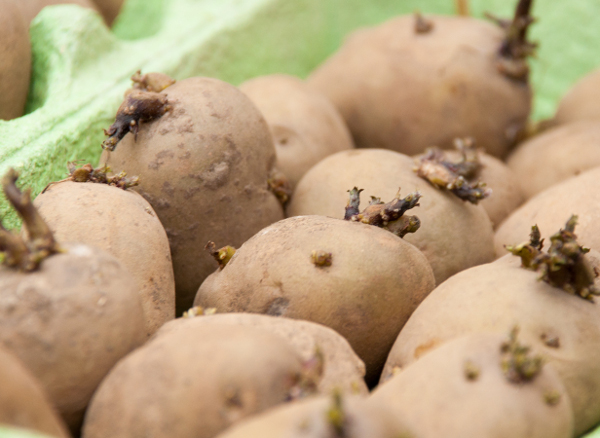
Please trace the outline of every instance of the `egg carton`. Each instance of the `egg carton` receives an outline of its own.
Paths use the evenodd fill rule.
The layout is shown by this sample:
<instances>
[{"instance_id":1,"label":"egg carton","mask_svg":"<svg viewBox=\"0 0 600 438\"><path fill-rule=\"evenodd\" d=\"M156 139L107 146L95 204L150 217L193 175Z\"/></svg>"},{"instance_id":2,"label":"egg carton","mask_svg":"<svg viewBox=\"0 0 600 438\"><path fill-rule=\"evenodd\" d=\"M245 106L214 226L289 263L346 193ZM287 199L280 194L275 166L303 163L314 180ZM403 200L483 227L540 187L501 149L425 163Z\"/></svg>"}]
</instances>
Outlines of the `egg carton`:
<instances>
[{"instance_id":1,"label":"egg carton","mask_svg":"<svg viewBox=\"0 0 600 438\"><path fill-rule=\"evenodd\" d=\"M393 16L418 10L424 13L454 14L456 10L455 0L127 0L112 29L108 29L97 12L71 5L47 7L33 21L30 28L32 52L32 77L25 115L15 120L0 122L0 176L11 166L20 172L20 184L31 188L35 197L49 182L65 178L67 161L97 162L104 137L103 130L113 122L115 113L130 82L130 76L138 70L163 72L177 79L200 75L216 77L236 85L251 77L278 72L304 77L339 47L346 35L355 28L378 23ZM600 64L600 1L537 0L533 13L540 19L533 29L533 38L543 42L533 65L533 81L535 88L535 118L550 116L558 99L574 81ZM510 17L514 2L505 0L471 0L471 13L481 18L486 10ZM0 216L9 227L19 224L16 216L10 211L4 198L0 195Z\"/></svg>"}]
</instances>

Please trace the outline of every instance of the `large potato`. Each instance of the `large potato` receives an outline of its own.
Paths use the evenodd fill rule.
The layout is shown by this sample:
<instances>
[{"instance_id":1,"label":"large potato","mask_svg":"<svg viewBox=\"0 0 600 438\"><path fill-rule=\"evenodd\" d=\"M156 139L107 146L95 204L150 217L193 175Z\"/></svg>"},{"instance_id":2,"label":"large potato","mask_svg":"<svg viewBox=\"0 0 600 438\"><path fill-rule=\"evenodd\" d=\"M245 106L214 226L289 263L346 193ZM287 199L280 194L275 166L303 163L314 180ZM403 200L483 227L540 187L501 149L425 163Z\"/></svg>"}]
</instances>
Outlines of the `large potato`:
<instances>
[{"instance_id":1,"label":"large potato","mask_svg":"<svg viewBox=\"0 0 600 438\"><path fill-rule=\"evenodd\" d=\"M209 276L199 290L194 304L206 307L216 307L219 312L251 312L311 321L330 327L346 338L354 350L365 363L367 370L367 383L376 380L395 337L408 317L434 286L433 274L424 256L413 246L389 232L370 225L317 216L288 218L262 230L241 247L225 267ZM311 261L312 251L331 253L331 266L318 266Z\"/></svg>"},{"instance_id":2,"label":"large potato","mask_svg":"<svg viewBox=\"0 0 600 438\"><path fill-rule=\"evenodd\" d=\"M145 315L146 336L150 336L164 323L175 317L175 288L169 244L165 231L151 206L137 193L102 184L70 182L55 184L35 199L34 204L58 240L64 242L82 242L103 249L117 258L137 282L137 288Z\"/></svg>"},{"instance_id":3,"label":"large potato","mask_svg":"<svg viewBox=\"0 0 600 438\"><path fill-rule=\"evenodd\" d=\"M568 92L560 102L553 122L561 124L582 120L593 120L600 121L600 68L581 78Z\"/></svg>"},{"instance_id":4,"label":"large potato","mask_svg":"<svg viewBox=\"0 0 600 438\"><path fill-rule=\"evenodd\" d=\"M497 230L494 239L497 256L501 256L506 253L504 246L518 244L525 240L529 234L531 226L535 224L539 226L542 236L547 238L562 227L573 213L578 216L577 234L579 242L584 246L600 250L600 206L600 168L595 168L587 171L578 176L568 179L549 188L530 199L507 218Z\"/></svg>"},{"instance_id":5,"label":"large potato","mask_svg":"<svg viewBox=\"0 0 600 438\"><path fill-rule=\"evenodd\" d=\"M415 166L413 159L397 152L371 149L340 152L325 159L311 169L298 184L287 210L289 216L313 214L340 218L344 217L344 209L348 202L348 190L355 186L364 190L363 197L376 196L384 200L392 199L400 186L404 194L416 190L421 193L420 206L410 211L419 217L422 226L416 233L406 235L404 239L421 250L431 265L437 284L459 271L475 265L488 262L494 259L492 223L481 205L475 206L461 200L452 194L436 189L425 180L417 176L413 170Z\"/></svg>"},{"instance_id":6,"label":"large potato","mask_svg":"<svg viewBox=\"0 0 600 438\"><path fill-rule=\"evenodd\" d=\"M432 25L431 30L421 33L416 30L416 17L402 16L391 20L377 27L361 30L350 36L340 50L310 75L307 83L329 98L336 106L346 121L358 147L387 148L410 155L420 153L430 146L451 147L454 138L470 136L490 154L500 157L505 155L513 143L518 132L525 124L530 110L531 90L525 78L515 79L499 72L499 51L506 34L492 23L464 17L426 16Z\"/></svg>"},{"instance_id":7,"label":"large potato","mask_svg":"<svg viewBox=\"0 0 600 438\"><path fill-rule=\"evenodd\" d=\"M21 116L24 110L30 81L31 55L28 27L28 23L21 14L19 8L25 0L0 0L0 57L0 119L9 120Z\"/></svg>"},{"instance_id":8,"label":"large potato","mask_svg":"<svg viewBox=\"0 0 600 438\"><path fill-rule=\"evenodd\" d=\"M507 161L508 165L514 173L526 196L530 198L555 184L592 168L600 166L600 116L598 121L577 121L559 126L542 133L521 144L512 152Z\"/></svg>"},{"instance_id":9,"label":"large potato","mask_svg":"<svg viewBox=\"0 0 600 438\"><path fill-rule=\"evenodd\" d=\"M502 345L507 337L497 334L474 334L450 341L400 372L390 380L377 388L368 401L371 405L384 407L407 418L414 437L423 438L455 438L476 437L499 438L569 438L573 436L573 415L569 398L558 374L551 364L544 364L531 380L512 381L521 376L517 374L510 380L503 370L503 361L510 358L509 354L502 352ZM530 359L537 353L534 349L526 357ZM511 330L509 325L504 330Z\"/></svg>"},{"instance_id":10,"label":"large potato","mask_svg":"<svg viewBox=\"0 0 600 438\"><path fill-rule=\"evenodd\" d=\"M323 158L339 151L354 148L351 135L341 116L331 102L323 95L314 91L303 81L292 76L279 74L254 78L240 85L240 90L248 95L262 113L270 127L277 153L277 168L285 174L293 188L305 172Z\"/></svg>"},{"instance_id":11,"label":"large potato","mask_svg":"<svg viewBox=\"0 0 600 438\"><path fill-rule=\"evenodd\" d=\"M519 326L522 341L543 355L559 374L571 399L575 421L575 430L578 436L600 421L600 314L600 303L588 301L538 280L540 274L520 267L521 261L518 257L509 255L492 263L472 268L454 276L436 288L420 305L408 321L399 335L390 353L381 380L387 379L396 367L403 368L424 359L438 347L448 341L466 334L488 332L505 333L515 325ZM600 267L599 253L590 258L595 267Z\"/></svg>"},{"instance_id":12,"label":"large potato","mask_svg":"<svg viewBox=\"0 0 600 438\"><path fill-rule=\"evenodd\" d=\"M259 328L216 325L193 325L162 335L158 331L154 339L122 360L111 372L95 394L86 417L82 438L138 438L151 436L155 438L211 438L238 420L291 399L302 374L302 361L291 346L282 339Z\"/></svg>"},{"instance_id":13,"label":"large potato","mask_svg":"<svg viewBox=\"0 0 600 438\"><path fill-rule=\"evenodd\" d=\"M347 340L330 328L311 322L267 315L262 315L246 313L227 313L212 315L199 315L193 318L180 318L164 325L160 332L161 336L176 330L182 330L195 325L206 325L221 324L257 327L264 329L285 339L305 362L315 358L317 350L322 354L324 371L318 385L319 392L328 393L336 388L348 393L366 394L368 390L364 381L365 365L352 349Z\"/></svg>"},{"instance_id":14,"label":"large potato","mask_svg":"<svg viewBox=\"0 0 600 438\"><path fill-rule=\"evenodd\" d=\"M23 365L2 348L0 351L0 424L35 430L56 437L66 438L70 436L64 424L50 403L40 384Z\"/></svg>"},{"instance_id":15,"label":"large potato","mask_svg":"<svg viewBox=\"0 0 600 438\"><path fill-rule=\"evenodd\" d=\"M166 95L171 110L156 120L141 125L136 139L132 133L128 133L113 152L105 152L101 161L116 171L123 171L140 177L140 185L136 188L151 204L165 228L169 239L173 261L177 294L176 301L179 314L190 307L200 283L214 270L214 260L204 248L209 239L220 246L227 245L239 246L259 230L283 217L282 207L277 199L267 188L269 173L275 162L275 151L268 127L261 114L247 97L235 87L219 80L207 78L190 78L177 82L160 93Z\"/></svg>"}]
</instances>

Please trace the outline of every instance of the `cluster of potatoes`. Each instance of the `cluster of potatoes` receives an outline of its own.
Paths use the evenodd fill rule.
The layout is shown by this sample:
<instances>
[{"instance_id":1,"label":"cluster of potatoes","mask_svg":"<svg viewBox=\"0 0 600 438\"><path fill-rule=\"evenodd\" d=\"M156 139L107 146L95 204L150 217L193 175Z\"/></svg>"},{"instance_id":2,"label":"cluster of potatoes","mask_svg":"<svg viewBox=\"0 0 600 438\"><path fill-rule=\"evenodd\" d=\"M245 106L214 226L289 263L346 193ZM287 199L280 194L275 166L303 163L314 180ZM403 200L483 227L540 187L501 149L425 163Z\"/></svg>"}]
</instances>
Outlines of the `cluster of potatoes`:
<instances>
[{"instance_id":1,"label":"cluster of potatoes","mask_svg":"<svg viewBox=\"0 0 600 438\"><path fill-rule=\"evenodd\" d=\"M595 297L600 294L600 162L600 77L600 70L583 79L564 97L554 118L534 127L529 121L531 90L527 60L536 47L526 40L531 0L519 0L513 20L481 21L465 16L403 16L351 35L342 48L304 80L280 74L256 78L235 87L214 78L196 77L175 81L161 73L136 74L105 140L100 164L78 167L70 162L67 179L51 183L33 202L13 170L2 178L3 191L23 220L21 233L0 228L0 423L57 437L343 438L578 437L600 423L600 306Z\"/></svg>"}]
</instances>

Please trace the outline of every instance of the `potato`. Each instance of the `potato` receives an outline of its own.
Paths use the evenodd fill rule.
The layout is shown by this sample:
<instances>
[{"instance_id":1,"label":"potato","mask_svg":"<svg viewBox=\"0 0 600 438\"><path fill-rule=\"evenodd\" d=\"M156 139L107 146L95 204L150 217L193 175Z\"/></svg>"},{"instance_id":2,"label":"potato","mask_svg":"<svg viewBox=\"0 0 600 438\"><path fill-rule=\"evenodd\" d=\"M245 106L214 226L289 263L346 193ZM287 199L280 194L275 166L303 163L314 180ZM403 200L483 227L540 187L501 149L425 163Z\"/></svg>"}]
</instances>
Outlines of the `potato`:
<instances>
[{"instance_id":1,"label":"potato","mask_svg":"<svg viewBox=\"0 0 600 438\"><path fill-rule=\"evenodd\" d=\"M530 111L531 93L527 78L527 67L524 59L501 53L501 46L507 49L520 47L527 43L516 39L510 44L504 44L509 39L503 30L491 23L466 17L430 16L419 18L425 27L420 29L418 16L400 16L376 27L357 31L348 38L342 48L307 78L309 85L329 98L340 111L351 131L357 147L385 148L411 155L417 154L434 145L450 149L454 138L470 136L490 154L499 157L504 156L512 145L519 131L524 127ZM521 18L525 24L527 12Z\"/></svg>"},{"instance_id":2,"label":"potato","mask_svg":"<svg viewBox=\"0 0 600 438\"><path fill-rule=\"evenodd\" d=\"M522 341L544 356L549 364L555 368L563 382L571 400L574 414L576 437L600 421L600 311L599 303L585 300L539 280L539 273L522 268L519 257L508 255L492 263L472 268L455 275L439 286L422 302L401 331L388 357L382 377L383 382L392 374L395 367L403 369L418 360L416 365L443 344L453 339L467 334L489 332L504 333L512 326L519 325ZM590 257L593 266L600 268L600 253Z\"/></svg>"},{"instance_id":3,"label":"potato","mask_svg":"<svg viewBox=\"0 0 600 438\"><path fill-rule=\"evenodd\" d=\"M333 437L356 438L393 438L412 437L402 422L385 409L373 408L362 399L351 397L340 399L335 395L331 397L321 396L287 405L279 406L241 422L222 433L216 438L328 438Z\"/></svg>"},{"instance_id":4,"label":"potato","mask_svg":"<svg viewBox=\"0 0 600 438\"><path fill-rule=\"evenodd\" d=\"M600 68L581 78L568 92L563 98L559 104L556 114L553 120L554 123L563 124L581 120L593 120L600 121Z\"/></svg>"},{"instance_id":5,"label":"potato","mask_svg":"<svg viewBox=\"0 0 600 438\"><path fill-rule=\"evenodd\" d=\"M323 158L339 151L354 148L350 133L338 111L326 97L310 89L304 81L292 76L278 74L255 78L241 84L239 89L250 98L262 113L269 125L274 141L277 153L277 168L286 175L292 187L296 185L304 173Z\"/></svg>"},{"instance_id":6,"label":"potato","mask_svg":"<svg viewBox=\"0 0 600 438\"><path fill-rule=\"evenodd\" d=\"M177 82L157 95L166 97L170 111L158 119L140 125L136 140L133 134L127 133L113 152L104 151L101 163L140 177L140 185L135 189L149 201L167 231L173 260L177 294L176 301L178 314L190 307L200 284L214 269L214 261L204 248L209 239L220 245L240 245L260 229L283 218L282 207L276 198L267 188L268 175L275 161L275 151L268 127L262 116L249 99L235 87L219 80L207 78L190 78Z\"/></svg>"},{"instance_id":7,"label":"potato","mask_svg":"<svg viewBox=\"0 0 600 438\"><path fill-rule=\"evenodd\" d=\"M577 233L580 243L588 247L600 250L600 211L597 206L600 205L600 168L595 168L557 184L536 195L511 214L501 225L496 232L494 240L497 255L502 257L506 252L503 245L512 245L522 242L529 232L532 225L537 223L542 233L542 237L548 237L564 225L571 214L578 215Z\"/></svg>"},{"instance_id":8,"label":"potato","mask_svg":"<svg viewBox=\"0 0 600 438\"><path fill-rule=\"evenodd\" d=\"M28 370L5 350L0 348L0 397L0 424L30 429L53 436L66 438L70 436L64 424L50 403L39 382L32 376Z\"/></svg>"},{"instance_id":9,"label":"potato","mask_svg":"<svg viewBox=\"0 0 600 438\"><path fill-rule=\"evenodd\" d=\"M367 371L366 378L368 383L377 379L393 340L411 313L434 286L432 271L424 256L414 247L391 233L373 226L317 216L288 218L264 229L240 247L225 268L214 273L201 285L195 300L195 305L217 308L219 312L250 312L312 321L332 328L346 338L354 350L365 363ZM319 266L311 260L312 251L331 253L331 266Z\"/></svg>"},{"instance_id":10,"label":"potato","mask_svg":"<svg viewBox=\"0 0 600 438\"><path fill-rule=\"evenodd\" d=\"M185 437L210 438L242 418L288 400L297 393L302 374L302 362L292 347L279 337L259 328L231 326L191 324L183 329L161 335L160 329L154 339L122 360L111 372L95 394L87 414L83 431L83 438L128 438L149 436L174 438Z\"/></svg>"},{"instance_id":11,"label":"potato","mask_svg":"<svg viewBox=\"0 0 600 438\"><path fill-rule=\"evenodd\" d=\"M214 315L199 315L192 318L180 318L165 325L160 332L161 336L176 330L183 330L196 325L203 325L212 326L213 324L257 327L264 329L285 339L305 362L314 359L317 349L323 356L323 374L318 384L318 391L325 394L337 389L353 394L365 394L369 391L364 381L365 367L363 362L354 352L346 340L335 331L322 325L305 321L267 315L261 315L245 313L226 313Z\"/></svg>"},{"instance_id":12,"label":"potato","mask_svg":"<svg viewBox=\"0 0 600 438\"><path fill-rule=\"evenodd\" d=\"M28 27L30 22L38 15L41 10L47 6L50 6L62 4L74 4L86 8L92 9L97 11L98 9L92 0L18 0L18 5Z\"/></svg>"},{"instance_id":13,"label":"potato","mask_svg":"<svg viewBox=\"0 0 600 438\"><path fill-rule=\"evenodd\" d=\"M24 110L30 81L31 55L28 27L20 12L19 7L25 0L0 0L0 38L0 79L0 119L9 120L22 116Z\"/></svg>"},{"instance_id":14,"label":"potato","mask_svg":"<svg viewBox=\"0 0 600 438\"><path fill-rule=\"evenodd\" d=\"M100 11L108 25L111 26L115 19L118 15L122 7L124 0L94 0L95 4Z\"/></svg>"},{"instance_id":15,"label":"potato","mask_svg":"<svg viewBox=\"0 0 600 438\"><path fill-rule=\"evenodd\" d=\"M529 198L553 185L589 169L600 166L600 116L598 121L577 121L564 124L548 130L521 144L512 152L507 161L508 165L516 175L524 193Z\"/></svg>"},{"instance_id":16,"label":"potato","mask_svg":"<svg viewBox=\"0 0 600 438\"><path fill-rule=\"evenodd\" d=\"M368 401L374 407L384 406L391 411L407 418L414 437L425 438L461 438L465 437L514 438L569 438L573 436L573 415L569 398L558 374L551 363L540 365L535 350L527 353L512 351L503 353L503 349L519 348L524 345L505 342L506 336L485 333L469 335L448 342L400 372L390 380L377 388ZM528 368L521 368L510 360L523 360Z\"/></svg>"},{"instance_id":17,"label":"potato","mask_svg":"<svg viewBox=\"0 0 600 438\"><path fill-rule=\"evenodd\" d=\"M342 218L344 214L344 208L348 201L348 190L355 186L364 189L364 195L390 199L400 186L404 191L418 190L422 195L420 206L413 212L422 220L418 232L403 237L406 241L413 244L425 255L433 270L437 284L459 271L475 265L494 260L492 225L482 205L475 206L460 200L452 194L438 190L414 173L415 164L412 158L392 151L371 149L340 152L325 159L311 169L298 184L287 210L289 216L313 214Z\"/></svg>"},{"instance_id":18,"label":"potato","mask_svg":"<svg viewBox=\"0 0 600 438\"><path fill-rule=\"evenodd\" d=\"M146 336L150 336L164 323L175 317L175 287L171 257L168 240L163 227L152 208L144 198L131 190L127 191L103 184L66 181L51 187L36 198L34 204L59 241L66 242L82 242L102 249L115 256L130 273L137 283L137 288L145 315Z\"/></svg>"}]
</instances>

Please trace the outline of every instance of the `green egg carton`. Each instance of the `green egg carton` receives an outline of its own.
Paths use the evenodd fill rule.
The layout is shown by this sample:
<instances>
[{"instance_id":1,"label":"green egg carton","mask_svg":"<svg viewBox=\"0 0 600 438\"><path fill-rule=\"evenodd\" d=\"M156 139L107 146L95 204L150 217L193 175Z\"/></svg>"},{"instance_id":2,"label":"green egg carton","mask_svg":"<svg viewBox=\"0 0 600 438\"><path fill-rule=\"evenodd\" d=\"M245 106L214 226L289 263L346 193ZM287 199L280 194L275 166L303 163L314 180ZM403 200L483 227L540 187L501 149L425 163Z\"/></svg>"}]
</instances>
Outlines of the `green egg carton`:
<instances>
[{"instance_id":1,"label":"green egg carton","mask_svg":"<svg viewBox=\"0 0 600 438\"><path fill-rule=\"evenodd\" d=\"M30 31L32 50L32 76L25 116L11 121L0 121L0 176L11 166L20 172L20 184L32 188L34 197L48 182L65 178L67 161L80 160L96 164L101 151L100 145L104 137L102 129L110 126L132 74L140 68L143 72L161 71L177 79L200 75L216 77L237 85L250 77L278 72L304 77L339 47L347 33L358 27L377 24L393 16L419 10L425 13L454 14L456 9L455 0L127 0L111 31L96 12L71 5L46 7L32 23ZM600 3L596 0L535 0L534 13L540 22L533 27L532 38L541 42L537 58L533 62L533 82L535 89L535 119L551 116L558 99L578 78L600 65ZM482 17L485 11L511 16L514 0L470 0L471 15ZM19 223L0 196L0 215L9 227Z\"/></svg>"}]
</instances>

